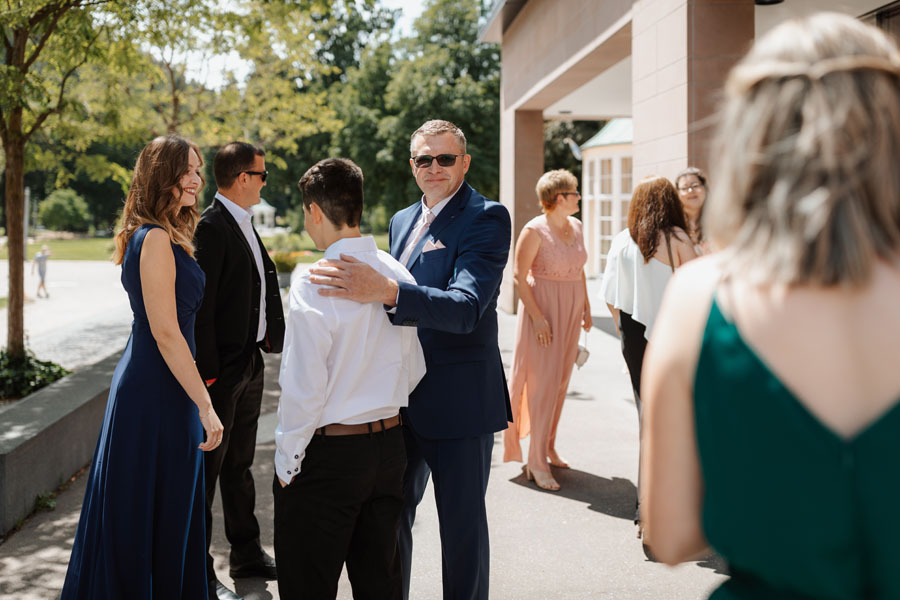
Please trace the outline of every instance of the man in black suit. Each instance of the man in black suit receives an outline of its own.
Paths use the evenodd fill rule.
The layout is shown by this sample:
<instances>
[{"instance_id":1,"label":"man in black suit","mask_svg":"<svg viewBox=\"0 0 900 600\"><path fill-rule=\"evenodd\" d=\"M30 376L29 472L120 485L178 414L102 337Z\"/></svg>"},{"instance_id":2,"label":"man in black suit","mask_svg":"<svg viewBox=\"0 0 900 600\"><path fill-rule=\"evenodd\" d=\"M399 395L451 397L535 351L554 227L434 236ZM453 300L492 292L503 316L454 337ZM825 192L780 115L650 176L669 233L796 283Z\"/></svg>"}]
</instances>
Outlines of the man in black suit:
<instances>
[{"instance_id":1,"label":"man in black suit","mask_svg":"<svg viewBox=\"0 0 900 600\"><path fill-rule=\"evenodd\" d=\"M225 428L223 441L217 449L205 454L207 562L210 599L240 600L239 596L217 581L209 549L212 527L212 507L217 478L220 482L226 535L231 545L229 574L234 578L258 576L273 579L277 576L274 559L262 550L259 525L254 515L255 489L250 468L253 462L263 387L263 362L260 350L281 353L285 324L275 268L252 225L250 207L260 202L260 192L266 181L265 151L244 142L231 142L218 151L213 164L218 191L213 202L203 213L195 234L196 258L206 275L204 300L196 318L196 361L199 372L207 384L214 407Z\"/></svg>"}]
</instances>

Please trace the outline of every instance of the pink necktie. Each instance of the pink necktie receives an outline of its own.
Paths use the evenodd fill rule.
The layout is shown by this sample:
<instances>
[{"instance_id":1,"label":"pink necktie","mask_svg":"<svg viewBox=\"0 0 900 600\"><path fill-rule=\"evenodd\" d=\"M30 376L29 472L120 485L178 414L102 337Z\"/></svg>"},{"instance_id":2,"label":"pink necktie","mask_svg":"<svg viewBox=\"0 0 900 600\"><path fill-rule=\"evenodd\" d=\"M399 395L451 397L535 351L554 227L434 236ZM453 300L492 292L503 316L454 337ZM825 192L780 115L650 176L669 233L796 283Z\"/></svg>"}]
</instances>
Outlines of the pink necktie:
<instances>
[{"instance_id":1,"label":"pink necktie","mask_svg":"<svg viewBox=\"0 0 900 600\"><path fill-rule=\"evenodd\" d=\"M430 225L435 219L434 213L426 208L423 212L423 217L420 218L410 236L410 240L400 257L399 262L408 267L407 263L414 249L425 233Z\"/></svg>"}]
</instances>

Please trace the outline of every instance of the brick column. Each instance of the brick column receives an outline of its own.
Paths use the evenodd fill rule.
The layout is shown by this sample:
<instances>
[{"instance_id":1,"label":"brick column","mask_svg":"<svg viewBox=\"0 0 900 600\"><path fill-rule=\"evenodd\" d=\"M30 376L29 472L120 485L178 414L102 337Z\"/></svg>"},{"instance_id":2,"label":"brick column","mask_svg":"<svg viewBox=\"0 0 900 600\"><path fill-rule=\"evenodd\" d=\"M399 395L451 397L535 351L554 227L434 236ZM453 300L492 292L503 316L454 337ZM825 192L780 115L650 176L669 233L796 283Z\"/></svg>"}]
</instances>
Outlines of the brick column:
<instances>
[{"instance_id":1,"label":"brick column","mask_svg":"<svg viewBox=\"0 0 900 600\"><path fill-rule=\"evenodd\" d=\"M538 179L543 172L543 115L541 110L521 110L507 109L501 115L500 174L500 200L509 210L512 221L512 241L509 260L504 273L498 307L513 314L516 309L518 300L513 281L513 266L515 242L524 225L540 212L536 195L534 189Z\"/></svg>"},{"instance_id":2,"label":"brick column","mask_svg":"<svg viewBox=\"0 0 900 600\"><path fill-rule=\"evenodd\" d=\"M754 0L637 0L634 5L632 27L632 87L634 130L634 173L637 180L651 172L671 178L689 164L706 169L712 121L721 89L730 68L749 48L754 38Z\"/></svg>"}]
</instances>

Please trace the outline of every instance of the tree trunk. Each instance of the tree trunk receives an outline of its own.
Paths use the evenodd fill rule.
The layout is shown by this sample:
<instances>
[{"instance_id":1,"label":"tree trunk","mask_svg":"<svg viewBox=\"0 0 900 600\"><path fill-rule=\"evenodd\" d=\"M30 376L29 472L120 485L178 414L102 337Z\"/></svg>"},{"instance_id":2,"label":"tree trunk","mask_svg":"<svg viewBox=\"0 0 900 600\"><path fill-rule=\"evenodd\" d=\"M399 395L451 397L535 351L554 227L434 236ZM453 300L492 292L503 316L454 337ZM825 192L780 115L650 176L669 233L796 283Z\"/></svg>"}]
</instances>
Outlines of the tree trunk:
<instances>
[{"instance_id":1,"label":"tree trunk","mask_svg":"<svg viewBox=\"0 0 900 600\"><path fill-rule=\"evenodd\" d=\"M5 193L6 201L6 226L9 263L7 350L12 357L24 357L24 262L25 258L23 222L24 210L24 142L20 133L10 131L9 138L4 146L6 165Z\"/></svg>"}]
</instances>

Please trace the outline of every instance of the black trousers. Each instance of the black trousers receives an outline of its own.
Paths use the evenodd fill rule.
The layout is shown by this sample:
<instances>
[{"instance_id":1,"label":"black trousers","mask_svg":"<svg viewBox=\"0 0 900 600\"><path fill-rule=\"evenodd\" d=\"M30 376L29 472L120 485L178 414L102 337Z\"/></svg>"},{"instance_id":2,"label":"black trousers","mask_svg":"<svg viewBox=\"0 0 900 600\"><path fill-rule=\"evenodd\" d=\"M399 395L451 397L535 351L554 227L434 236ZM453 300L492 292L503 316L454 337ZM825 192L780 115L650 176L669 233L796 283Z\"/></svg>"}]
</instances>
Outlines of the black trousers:
<instances>
[{"instance_id":1,"label":"black trousers","mask_svg":"<svg viewBox=\"0 0 900 600\"><path fill-rule=\"evenodd\" d=\"M644 335L646 327L632 318L630 314L619 310L622 352L630 374L639 420L639 439L642 438L640 386L643 360L647 345L647 341ZM639 523L641 519L639 503L640 499L640 470L638 471L637 498L634 522ZM640 461L640 449L639 451L639 463Z\"/></svg>"},{"instance_id":2,"label":"black trousers","mask_svg":"<svg viewBox=\"0 0 900 600\"><path fill-rule=\"evenodd\" d=\"M275 556L278 566L278 587L280 597L286 600L336 598L342 568L345 561L355 600L399 600L401 596L401 568L397 535L403 499L403 475L407 464L402 425L380 432L343 436L314 436L307 448L299 474L287 487L282 488L276 476L273 483L274 504Z\"/></svg>"},{"instance_id":3,"label":"black trousers","mask_svg":"<svg viewBox=\"0 0 900 600\"><path fill-rule=\"evenodd\" d=\"M619 310L622 353L629 371L637 407L639 414L641 409L640 392L640 384L642 369L642 364L647 345L647 341L644 335L646 329L644 325L636 321L627 313Z\"/></svg>"},{"instance_id":4,"label":"black trousers","mask_svg":"<svg viewBox=\"0 0 900 600\"><path fill-rule=\"evenodd\" d=\"M264 363L259 350L255 350L244 371L235 378L233 374L223 374L209 389L212 404L224 427L223 441L215 450L205 453L206 522L207 550L207 574L210 581L216 578L209 549L212 533L212 506L218 480L221 491L226 536L231 546L230 560L233 565L255 560L261 553L259 524L254 514L255 502L255 487L250 468L253 464L263 388Z\"/></svg>"}]
</instances>

